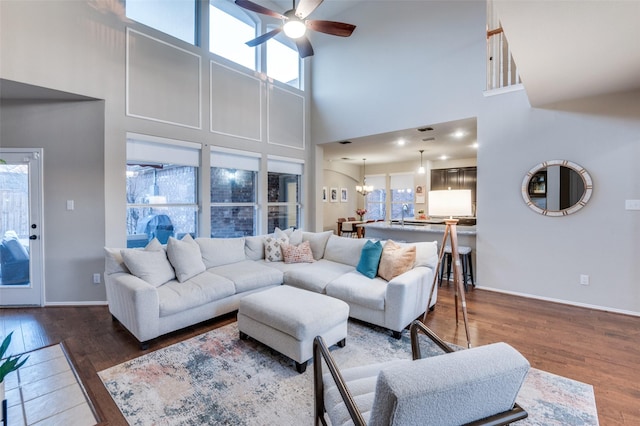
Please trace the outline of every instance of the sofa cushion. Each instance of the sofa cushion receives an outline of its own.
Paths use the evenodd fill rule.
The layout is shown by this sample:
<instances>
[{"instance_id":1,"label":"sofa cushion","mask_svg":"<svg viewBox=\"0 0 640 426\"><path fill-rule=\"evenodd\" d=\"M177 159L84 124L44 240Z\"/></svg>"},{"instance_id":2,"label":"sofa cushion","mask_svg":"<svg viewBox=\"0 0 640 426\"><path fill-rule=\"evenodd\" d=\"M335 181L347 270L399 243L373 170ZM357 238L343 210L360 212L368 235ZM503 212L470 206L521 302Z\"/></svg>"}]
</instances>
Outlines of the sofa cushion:
<instances>
[{"instance_id":1,"label":"sofa cushion","mask_svg":"<svg viewBox=\"0 0 640 426\"><path fill-rule=\"evenodd\" d=\"M283 253L284 263L311 263L315 262L310 246L308 241L300 244L296 246L292 244L282 244L281 248Z\"/></svg>"},{"instance_id":2,"label":"sofa cushion","mask_svg":"<svg viewBox=\"0 0 640 426\"><path fill-rule=\"evenodd\" d=\"M132 274L154 286L157 287L171 280L175 279L175 272L168 259L165 251L161 249L157 251L152 250L124 249L122 253L125 264Z\"/></svg>"},{"instance_id":3,"label":"sofa cushion","mask_svg":"<svg viewBox=\"0 0 640 426\"><path fill-rule=\"evenodd\" d=\"M360 255L362 248L366 242L366 239L348 238L331 235L327 242L324 254L324 259L356 267L360 259Z\"/></svg>"},{"instance_id":4,"label":"sofa cushion","mask_svg":"<svg viewBox=\"0 0 640 426\"><path fill-rule=\"evenodd\" d=\"M302 241L309 241L313 255L314 259L317 260L322 259L324 255L327 242L330 236L333 235L333 231L327 231L323 232L316 233L310 232L302 232Z\"/></svg>"},{"instance_id":5,"label":"sofa cushion","mask_svg":"<svg viewBox=\"0 0 640 426\"><path fill-rule=\"evenodd\" d=\"M416 252L416 247L413 245L406 246L404 247L389 239L385 244L382 253L379 266L378 273L379 276L388 281L401 274L413 268L415 262Z\"/></svg>"},{"instance_id":6,"label":"sofa cushion","mask_svg":"<svg viewBox=\"0 0 640 426\"><path fill-rule=\"evenodd\" d=\"M279 262L283 261L283 254L281 248L282 244L289 244L289 238L285 236L275 237L277 236L270 236L265 238L264 242L265 258L266 262Z\"/></svg>"},{"instance_id":7,"label":"sofa cushion","mask_svg":"<svg viewBox=\"0 0 640 426\"><path fill-rule=\"evenodd\" d=\"M225 277L232 281L235 285L235 292L239 293L264 287L269 286L282 284L283 280L283 272L277 269L269 267L262 263L248 260L244 260L233 264L224 265L209 269L209 272Z\"/></svg>"},{"instance_id":8,"label":"sofa cushion","mask_svg":"<svg viewBox=\"0 0 640 426\"><path fill-rule=\"evenodd\" d=\"M104 247L105 255L105 273L108 275L121 272L130 273L124 262L122 255L122 248L110 248ZM163 250L163 247L157 238L153 238L146 246L144 249L150 251L154 251Z\"/></svg>"},{"instance_id":9,"label":"sofa cushion","mask_svg":"<svg viewBox=\"0 0 640 426\"><path fill-rule=\"evenodd\" d=\"M363 247L359 261L356 270L365 276L371 279L376 277L383 247L380 241L372 242L374 241L367 241Z\"/></svg>"},{"instance_id":10,"label":"sofa cushion","mask_svg":"<svg viewBox=\"0 0 640 426\"><path fill-rule=\"evenodd\" d=\"M173 237L169 237L167 245L167 256L173 267L177 278L179 282L183 282L206 270L205 264L202 259L200 247L193 239L190 234L186 234L180 241Z\"/></svg>"},{"instance_id":11,"label":"sofa cushion","mask_svg":"<svg viewBox=\"0 0 640 426\"><path fill-rule=\"evenodd\" d=\"M404 247L411 246L416 246L416 256L414 264L414 267L421 266L426 266L432 268L436 268L438 261L438 247L436 241L429 242L402 243L398 243L399 245Z\"/></svg>"},{"instance_id":12,"label":"sofa cushion","mask_svg":"<svg viewBox=\"0 0 640 426\"><path fill-rule=\"evenodd\" d=\"M175 280L166 283L158 288L158 292L160 315L162 317L185 311L235 294L235 287L232 281L224 277L205 271L182 283Z\"/></svg>"},{"instance_id":13,"label":"sofa cushion","mask_svg":"<svg viewBox=\"0 0 640 426\"><path fill-rule=\"evenodd\" d=\"M244 237L245 241L245 257L250 260L260 260L264 259L265 254L264 249L264 236L248 236Z\"/></svg>"},{"instance_id":14,"label":"sofa cushion","mask_svg":"<svg viewBox=\"0 0 640 426\"><path fill-rule=\"evenodd\" d=\"M371 279L363 275L356 271L352 271L338 277L326 285L326 295L340 299L350 304L356 304L367 308L381 311L385 309L385 299L388 282L379 277Z\"/></svg>"},{"instance_id":15,"label":"sofa cushion","mask_svg":"<svg viewBox=\"0 0 640 426\"><path fill-rule=\"evenodd\" d=\"M197 238L195 241L199 244L203 261L207 269L210 268L242 261L246 259L245 254L245 238Z\"/></svg>"},{"instance_id":16,"label":"sofa cushion","mask_svg":"<svg viewBox=\"0 0 640 426\"><path fill-rule=\"evenodd\" d=\"M284 283L299 288L320 293L324 293L328 283L346 273L354 270L354 267L340 263L330 261L322 259L312 264L307 264L300 268L291 269L284 274Z\"/></svg>"}]
</instances>

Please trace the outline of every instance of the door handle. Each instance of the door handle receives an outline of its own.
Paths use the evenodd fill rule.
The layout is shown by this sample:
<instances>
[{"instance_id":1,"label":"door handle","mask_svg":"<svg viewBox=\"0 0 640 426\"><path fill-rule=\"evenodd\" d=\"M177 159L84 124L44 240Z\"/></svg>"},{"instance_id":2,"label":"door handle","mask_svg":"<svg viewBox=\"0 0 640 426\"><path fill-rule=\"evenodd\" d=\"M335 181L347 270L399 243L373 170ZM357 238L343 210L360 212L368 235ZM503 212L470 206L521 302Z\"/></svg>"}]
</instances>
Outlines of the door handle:
<instances>
[{"instance_id":1,"label":"door handle","mask_svg":"<svg viewBox=\"0 0 640 426\"><path fill-rule=\"evenodd\" d=\"M30 235L29 238L31 240L36 240L38 238L37 235Z\"/></svg>"}]
</instances>

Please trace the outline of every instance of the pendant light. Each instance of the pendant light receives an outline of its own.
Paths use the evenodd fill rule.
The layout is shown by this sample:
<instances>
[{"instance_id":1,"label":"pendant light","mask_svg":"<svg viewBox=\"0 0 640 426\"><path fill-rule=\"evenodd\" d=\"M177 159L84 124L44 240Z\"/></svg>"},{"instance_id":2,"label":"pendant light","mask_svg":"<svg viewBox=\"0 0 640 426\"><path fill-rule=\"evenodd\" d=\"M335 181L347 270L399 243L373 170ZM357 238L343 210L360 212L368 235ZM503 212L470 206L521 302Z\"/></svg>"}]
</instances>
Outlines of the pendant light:
<instances>
[{"instance_id":1,"label":"pendant light","mask_svg":"<svg viewBox=\"0 0 640 426\"><path fill-rule=\"evenodd\" d=\"M423 154L424 150L419 150L420 154L420 166L418 170L418 173L421 174L425 174L425 169L423 165Z\"/></svg>"}]
</instances>

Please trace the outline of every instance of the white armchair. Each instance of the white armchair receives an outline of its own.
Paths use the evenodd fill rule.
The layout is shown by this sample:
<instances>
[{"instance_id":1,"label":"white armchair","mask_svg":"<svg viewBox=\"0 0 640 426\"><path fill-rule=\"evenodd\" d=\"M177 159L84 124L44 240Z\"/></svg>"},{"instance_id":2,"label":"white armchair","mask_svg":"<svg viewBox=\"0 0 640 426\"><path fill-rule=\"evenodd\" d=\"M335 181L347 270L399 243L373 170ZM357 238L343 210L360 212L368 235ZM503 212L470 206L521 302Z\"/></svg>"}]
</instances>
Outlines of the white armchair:
<instances>
[{"instance_id":1,"label":"white armchair","mask_svg":"<svg viewBox=\"0 0 640 426\"><path fill-rule=\"evenodd\" d=\"M514 402L530 367L527 360L518 352L506 343L498 343L456 352L419 321L413 321L411 328L413 360L402 360L348 369L340 372L321 337L317 337L314 344L315 425L326 425L325 412L333 424L383 425L505 425L525 418L529 414ZM418 331L423 332L444 350L446 355L420 359ZM327 365L329 372L323 375L322 368L323 358Z\"/></svg>"}]
</instances>

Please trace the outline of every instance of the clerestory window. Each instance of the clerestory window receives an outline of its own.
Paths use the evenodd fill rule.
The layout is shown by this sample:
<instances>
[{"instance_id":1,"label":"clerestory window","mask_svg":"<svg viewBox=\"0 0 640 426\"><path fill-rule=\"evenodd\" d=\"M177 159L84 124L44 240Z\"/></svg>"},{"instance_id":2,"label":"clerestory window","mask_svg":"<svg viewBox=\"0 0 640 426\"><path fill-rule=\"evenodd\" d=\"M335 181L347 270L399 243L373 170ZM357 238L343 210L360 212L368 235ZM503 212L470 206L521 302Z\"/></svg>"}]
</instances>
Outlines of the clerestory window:
<instances>
[{"instance_id":1,"label":"clerestory window","mask_svg":"<svg viewBox=\"0 0 640 426\"><path fill-rule=\"evenodd\" d=\"M222 0L211 0L209 6L209 50L213 53L223 57L252 70L256 70L256 48L247 46L246 42L256 37L256 23L236 5L228 1Z\"/></svg>"},{"instance_id":2,"label":"clerestory window","mask_svg":"<svg viewBox=\"0 0 640 426\"><path fill-rule=\"evenodd\" d=\"M197 45L197 0L125 0L126 17L184 41L193 45Z\"/></svg>"}]
</instances>

